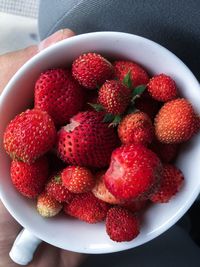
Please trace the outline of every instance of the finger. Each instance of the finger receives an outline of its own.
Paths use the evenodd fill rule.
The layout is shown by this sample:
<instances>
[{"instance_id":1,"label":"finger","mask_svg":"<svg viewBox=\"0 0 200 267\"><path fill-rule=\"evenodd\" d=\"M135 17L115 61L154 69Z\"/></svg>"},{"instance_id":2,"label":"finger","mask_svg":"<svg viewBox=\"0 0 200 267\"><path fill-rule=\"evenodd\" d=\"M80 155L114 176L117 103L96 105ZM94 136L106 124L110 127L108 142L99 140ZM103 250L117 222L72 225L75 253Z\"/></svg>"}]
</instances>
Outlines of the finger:
<instances>
[{"instance_id":1,"label":"finger","mask_svg":"<svg viewBox=\"0 0 200 267\"><path fill-rule=\"evenodd\" d=\"M58 31L53 34L41 42L38 46L38 50L40 51L47 47L60 41L73 36L76 34L71 30L69 29L62 29Z\"/></svg>"},{"instance_id":2,"label":"finger","mask_svg":"<svg viewBox=\"0 0 200 267\"><path fill-rule=\"evenodd\" d=\"M8 212L3 205L1 201L0 202L0 267L8 267L6 266L12 267L16 267L17 265L12 262L8 255L11 248L14 240L19 232L21 228L21 227L11 216Z\"/></svg>"},{"instance_id":3,"label":"finger","mask_svg":"<svg viewBox=\"0 0 200 267\"><path fill-rule=\"evenodd\" d=\"M60 257L61 256L60 260L61 266L77 267L81 265L87 257L87 255L75 252L68 251L62 250L61 251Z\"/></svg>"}]
</instances>

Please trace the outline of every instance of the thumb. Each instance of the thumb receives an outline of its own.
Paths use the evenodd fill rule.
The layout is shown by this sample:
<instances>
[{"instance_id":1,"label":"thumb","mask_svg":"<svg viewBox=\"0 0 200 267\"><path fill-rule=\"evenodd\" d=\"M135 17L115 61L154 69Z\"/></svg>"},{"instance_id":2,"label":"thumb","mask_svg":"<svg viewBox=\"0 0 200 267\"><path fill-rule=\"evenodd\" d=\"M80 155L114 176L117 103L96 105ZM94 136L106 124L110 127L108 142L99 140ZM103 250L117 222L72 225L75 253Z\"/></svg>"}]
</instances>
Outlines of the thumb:
<instances>
[{"instance_id":1,"label":"thumb","mask_svg":"<svg viewBox=\"0 0 200 267\"><path fill-rule=\"evenodd\" d=\"M61 29L42 41L38 46L38 51L40 51L47 47L60 41L67 38L74 36L75 34L72 30L68 29Z\"/></svg>"},{"instance_id":2,"label":"thumb","mask_svg":"<svg viewBox=\"0 0 200 267\"><path fill-rule=\"evenodd\" d=\"M66 39L74 35L75 35L75 33L69 29L63 29L56 32L50 36L45 39L37 45L34 45L18 51L10 52L6 54L2 55L0 55L0 69L1 67L0 76L0 94L10 79L23 64L32 57L43 49L64 39Z\"/></svg>"}]
</instances>

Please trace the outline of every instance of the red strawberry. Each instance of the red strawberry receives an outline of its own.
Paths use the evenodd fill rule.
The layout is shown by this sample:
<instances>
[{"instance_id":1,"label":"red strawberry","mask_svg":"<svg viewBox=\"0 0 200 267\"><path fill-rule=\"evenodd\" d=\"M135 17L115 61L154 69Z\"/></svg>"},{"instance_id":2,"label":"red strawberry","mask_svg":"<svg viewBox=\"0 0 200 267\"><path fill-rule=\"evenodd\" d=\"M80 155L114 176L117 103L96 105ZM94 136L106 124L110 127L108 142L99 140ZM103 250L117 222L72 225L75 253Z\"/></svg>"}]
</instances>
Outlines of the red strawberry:
<instances>
[{"instance_id":1,"label":"red strawberry","mask_svg":"<svg viewBox=\"0 0 200 267\"><path fill-rule=\"evenodd\" d=\"M126 202L120 205L121 206L124 208L125 208L133 213L139 212L140 211L144 209L148 205L149 201L147 200L143 200L137 201L137 200L135 201L127 202L126 204Z\"/></svg>"},{"instance_id":2,"label":"red strawberry","mask_svg":"<svg viewBox=\"0 0 200 267\"><path fill-rule=\"evenodd\" d=\"M95 182L93 175L90 170L84 167L76 166L68 166L68 167L64 169L61 173L62 182L65 187L69 189L68 190L74 193L84 193L90 191L91 191L94 186Z\"/></svg>"},{"instance_id":3,"label":"red strawberry","mask_svg":"<svg viewBox=\"0 0 200 267\"><path fill-rule=\"evenodd\" d=\"M163 166L163 175L158 191L157 191L150 197L151 201L158 203L164 203L169 201L180 189L183 183L184 179L184 177L182 173L179 169L172 165L168 164L167 164Z\"/></svg>"},{"instance_id":4,"label":"red strawberry","mask_svg":"<svg viewBox=\"0 0 200 267\"><path fill-rule=\"evenodd\" d=\"M163 162L168 163L174 160L177 154L179 145L175 144L165 144L160 142L156 140L151 144L150 149L156 153L161 160Z\"/></svg>"},{"instance_id":5,"label":"red strawberry","mask_svg":"<svg viewBox=\"0 0 200 267\"><path fill-rule=\"evenodd\" d=\"M43 193L38 197L37 202L37 209L40 215L44 217L52 217L56 215L61 211L62 207L62 205L57 201L46 193Z\"/></svg>"},{"instance_id":6,"label":"red strawberry","mask_svg":"<svg viewBox=\"0 0 200 267\"><path fill-rule=\"evenodd\" d=\"M45 111L51 116L54 121L56 125L62 125L68 122L70 118L81 110L83 106L84 100L84 91L76 81L72 77L69 71L65 69L53 69L45 71L41 74L36 82L35 87L35 107Z\"/></svg>"},{"instance_id":7,"label":"red strawberry","mask_svg":"<svg viewBox=\"0 0 200 267\"><path fill-rule=\"evenodd\" d=\"M104 220L106 216L109 206L108 204L98 199L90 192L90 193L77 194L72 200L70 203L65 205L64 209L65 213L77 218L88 223L96 223Z\"/></svg>"},{"instance_id":8,"label":"red strawberry","mask_svg":"<svg viewBox=\"0 0 200 267\"><path fill-rule=\"evenodd\" d=\"M131 90L120 82L121 81L112 80L108 80L103 84L98 93L98 101L105 109L108 113L111 113L117 115L123 113L129 104L131 99Z\"/></svg>"},{"instance_id":9,"label":"red strawberry","mask_svg":"<svg viewBox=\"0 0 200 267\"><path fill-rule=\"evenodd\" d=\"M124 200L137 200L146 197L154 191L156 186L160 179L162 170L162 166L160 161L156 154L144 146L138 144L129 145L123 146L114 150L112 154L110 166L104 176L104 181L106 186L111 193L117 198Z\"/></svg>"},{"instance_id":10,"label":"red strawberry","mask_svg":"<svg viewBox=\"0 0 200 267\"><path fill-rule=\"evenodd\" d=\"M26 163L19 161L12 161L11 164L10 174L11 176L12 182L16 189L23 195L29 198L34 198L40 194L43 190L46 182L48 178L48 162L46 157L42 157L36 161L32 164L30 165Z\"/></svg>"},{"instance_id":11,"label":"red strawberry","mask_svg":"<svg viewBox=\"0 0 200 267\"><path fill-rule=\"evenodd\" d=\"M157 101L151 98L151 97L141 95L143 96L140 97L135 99L135 107L142 112L146 113L150 118L153 122L155 116L158 112L161 106L160 102ZM146 90L145 92L147 92Z\"/></svg>"},{"instance_id":12,"label":"red strawberry","mask_svg":"<svg viewBox=\"0 0 200 267\"><path fill-rule=\"evenodd\" d=\"M177 98L179 99L172 100L164 104L157 115L155 119L155 133L159 141L165 143L181 143L188 140L197 132L197 128L199 128L197 121L197 116L192 106L186 99L182 98Z\"/></svg>"},{"instance_id":13,"label":"red strawberry","mask_svg":"<svg viewBox=\"0 0 200 267\"><path fill-rule=\"evenodd\" d=\"M15 117L8 125L5 131L4 136L4 147L6 151L13 159L17 159L28 163L32 163L38 158L43 155L52 148L56 140L56 130L53 122L50 116L45 112L38 109L34 109L30 110L29 109Z\"/></svg>"},{"instance_id":14,"label":"red strawberry","mask_svg":"<svg viewBox=\"0 0 200 267\"><path fill-rule=\"evenodd\" d=\"M118 134L120 139L123 144L128 144L137 143L144 144L151 143L152 140L154 136L154 129L151 120L148 116L148 115L142 112L136 112L125 116L120 123L118 127Z\"/></svg>"},{"instance_id":15,"label":"red strawberry","mask_svg":"<svg viewBox=\"0 0 200 267\"><path fill-rule=\"evenodd\" d=\"M149 76L145 69L137 63L129 61L116 61L113 63L115 74L119 79L121 81L123 81L124 78L127 74L130 71L132 83L134 87L136 87L143 84L145 85L147 84L149 80Z\"/></svg>"},{"instance_id":16,"label":"red strawberry","mask_svg":"<svg viewBox=\"0 0 200 267\"><path fill-rule=\"evenodd\" d=\"M69 202L73 198L73 194L63 185L60 173L59 173L56 175L52 176L50 180L47 184L45 190L49 196L50 196L59 202Z\"/></svg>"},{"instance_id":17,"label":"red strawberry","mask_svg":"<svg viewBox=\"0 0 200 267\"><path fill-rule=\"evenodd\" d=\"M121 203L121 201L115 197L110 193L106 187L104 182L103 177L105 173L105 171L100 171L102 172L97 173L95 179L96 177L96 183L93 189L92 190L93 194L99 199L105 202L112 204L117 204Z\"/></svg>"},{"instance_id":18,"label":"red strawberry","mask_svg":"<svg viewBox=\"0 0 200 267\"><path fill-rule=\"evenodd\" d=\"M112 240L117 242L130 241L137 237L140 231L140 227L138 218L129 211L123 208L119 207L112 207L108 212L106 218L106 231L109 236Z\"/></svg>"},{"instance_id":19,"label":"red strawberry","mask_svg":"<svg viewBox=\"0 0 200 267\"><path fill-rule=\"evenodd\" d=\"M112 153L113 149L117 147L118 143L118 139L114 127L108 127L108 123L103 123L104 113L100 112L90 111L88 112L82 112L78 114L71 119L71 123L61 129L58 133L58 138L57 151L60 158L67 163L74 165L84 166L89 167L95 167L100 168L109 165L111 153Z\"/></svg>"},{"instance_id":20,"label":"red strawberry","mask_svg":"<svg viewBox=\"0 0 200 267\"><path fill-rule=\"evenodd\" d=\"M113 75L113 67L111 63L106 59L99 54L93 53L88 53L80 56L73 62L72 67L72 73L75 79L83 86L89 89L94 89L103 84L106 80L110 79Z\"/></svg>"},{"instance_id":21,"label":"red strawberry","mask_svg":"<svg viewBox=\"0 0 200 267\"><path fill-rule=\"evenodd\" d=\"M151 78L149 82L148 81L147 89L149 93L154 99L159 101L166 102L176 98L178 95L178 93L176 85L174 81L171 77L164 74L160 74Z\"/></svg>"}]
</instances>

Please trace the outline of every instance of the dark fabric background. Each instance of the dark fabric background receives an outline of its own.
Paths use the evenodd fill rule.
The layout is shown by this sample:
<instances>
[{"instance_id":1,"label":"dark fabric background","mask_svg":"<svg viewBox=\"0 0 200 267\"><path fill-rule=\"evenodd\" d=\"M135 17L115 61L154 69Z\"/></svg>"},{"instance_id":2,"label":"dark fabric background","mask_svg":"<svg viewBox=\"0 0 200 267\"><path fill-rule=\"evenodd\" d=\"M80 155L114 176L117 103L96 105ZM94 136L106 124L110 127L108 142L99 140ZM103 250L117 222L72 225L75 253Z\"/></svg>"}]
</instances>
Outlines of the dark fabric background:
<instances>
[{"instance_id":1,"label":"dark fabric background","mask_svg":"<svg viewBox=\"0 0 200 267\"><path fill-rule=\"evenodd\" d=\"M50 0L41 0L39 11L39 31L41 39L59 29L66 27L70 28L78 34L88 32L109 30L110 31L120 31L132 33L146 37L164 46L173 52L186 63L200 81L200 70L199 72L200 63L200 0L192 0L188 1L182 0Z\"/></svg>"}]
</instances>

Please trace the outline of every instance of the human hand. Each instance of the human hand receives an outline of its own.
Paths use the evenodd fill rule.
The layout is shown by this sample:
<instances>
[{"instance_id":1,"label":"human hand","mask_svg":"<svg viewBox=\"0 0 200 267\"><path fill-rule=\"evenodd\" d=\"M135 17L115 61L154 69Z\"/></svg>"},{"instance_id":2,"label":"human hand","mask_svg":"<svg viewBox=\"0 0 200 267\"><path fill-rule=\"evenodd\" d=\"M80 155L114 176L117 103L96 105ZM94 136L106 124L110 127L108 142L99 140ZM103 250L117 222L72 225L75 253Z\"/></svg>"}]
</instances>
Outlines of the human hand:
<instances>
[{"instance_id":1,"label":"human hand","mask_svg":"<svg viewBox=\"0 0 200 267\"><path fill-rule=\"evenodd\" d=\"M5 86L18 69L29 59L36 54L41 50L52 44L64 39L68 38L74 35L72 31L68 29L64 29L57 32L52 35L40 43L39 45L35 45L18 51L5 54L0 56L0 93L2 92ZM42 242L35 254L33 262L28 265L30 267L72 267L80 266L79 265L83 259L83 255L73 252L65 251ZM21 227L11 216L7 211L0 201L0 267L15 267L19 265L13 263L9 257L9 252L15 239L17 235L21 229Z\"/></svg>"}]
</instances>

